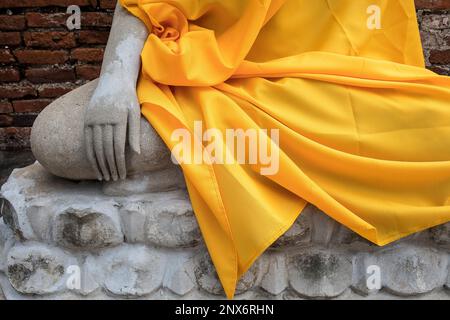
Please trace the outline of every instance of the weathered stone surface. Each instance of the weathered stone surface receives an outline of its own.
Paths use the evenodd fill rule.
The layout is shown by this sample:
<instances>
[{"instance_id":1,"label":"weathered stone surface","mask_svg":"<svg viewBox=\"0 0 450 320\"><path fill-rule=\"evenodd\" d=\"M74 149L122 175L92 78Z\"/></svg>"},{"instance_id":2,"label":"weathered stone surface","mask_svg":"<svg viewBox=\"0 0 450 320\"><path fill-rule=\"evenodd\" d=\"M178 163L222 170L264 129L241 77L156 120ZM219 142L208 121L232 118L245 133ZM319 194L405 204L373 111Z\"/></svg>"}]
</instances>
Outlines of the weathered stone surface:
<instances>
[{"instance_id":1,"label":"weathered stone surface","mask_svg":"<svg viewBox=\"0 0 450 320\"><path fill-rule=\"evenodd\" d=\"M314 249L310 249L293 256L292 255L289 265L289 281L292 288L298 293L303 296L313 298L315 297L330 298L338 296L344 292L351 284L352 278L352 264L350 259L346 256L341 254L323 250Z\"/></svg>"},{"instance_id":2,"label":"weathered stone surface","mask_svg":"<svg viewBox=\"0 0 450 320\"><path fill-rule=\"evenodd\" d=\"M384 277L383 281L386 288L397 295L414 295L429 292L438 287L442 287L445 283L448 272L447 268L448 264L448 255L442 253L435 249L409 246L405 246L397 249L388 250L382 253L379 259L379 264L382 269Z\"/></svg>"},{"instance_id":3,"label":"weathered stone surface","mask_svg":"<svg viewBox=\"0 0 450 320\"><path fill-rule=\"evenodd\" d=\"M31 243L22 245L16 245L9 251L7 261L7 276L12 286L21 293L26 294L36 294L40 295L54 293L65 289L66 275L65 271L68 266L72 265L76 265L76 261L61 250L57 248L50 247L37 243Z\"/></svg>"},{"instance_id":4,"label":"weathered stone surface","mask_svg":"<svg viewBox=\"0 0 450 320\"><path fill-rule=\"evenodd\" d=\"M162 285L164 275L167 264L166 257L156 250L153 250L144 246L128 246L126 245L116 249L109 249L100 255L93 264L97 265L98 272L103 273L103 276L98 273L96 278L104 279L103 284L105 289L109 292L115 295L129 297L134 297L143 296L151 293Z\"/></svg>"},{"instance_id":5,"label":"weathered stone surface","mask_svg":"<svg viewBox=\"0 0 450 320\"><path fill-rule=\"evenodd\" d=\"M349 229L343 225L340 225L335 232L332 242L333 243L338 243L344 245L365 245L369 246L374 245L368 241Z\"/></svg>"},{"instance_id":6,"label":"weathered stone surface","mask_svg":"<svg viewBox=\"0 0 450 320\"><path fill-rule=\"evenodd\" d=\"M117 245L123 242L123 235L120 229L120 222L117 207L112 204L106 203L101 203L94 206L80 207L72 207L67 209L56 217L53 229L55 242L62 247L75 248L81 248L85 250L95 249Z\"/></svg>"},{"instance_id":7,"label":"weathered stone surface","mask_svg":"<svg viewBox=\"0 0 450 320\"><path fill-rule=\"evenodd\" d=\"M106 182L103 187L103 191L106 195L115 196L124 196L149 193L154 192L163 192L186 188L183 174L180 168L174 165L170 167L170 168L149 173L143 173L132 176L124 180Z\"/></svg>"},{"instance_id":8,"label":"weathered stone surface","mask_svg":"<svg viewBox=\"0 0 450 320\"><path fill-rule=\"evenodd\" d=\"M268 254L267 261L268 261L267 265L266 270L262 278L260 286L269 293L273 295L278 295L282 293L288 286L288 276L287 267L286 254L281 252L277 252Z\"/></svg>"},{"instance_id":9,"label":"weathered stone surface","mask_svg":"<svg viewBox=\"0 0 450 320\"><path fill-rule=\"evenodd\" d=\"M120 221L117 209L113 200L106 197L100 198L102 194L99 187L91 183L78 184L53 177L49 174L37 163L25 169L16 170L2 189L3 196L9 200L11 209L7 210L6 220L22 239L49 242L53 241L63 246L70 247L77 247L81 246L94 248L117 244L124 240L120 230Z\"/></svg>"},{"instance_id":10,"label":"weathered stone surface","mask_svg":"<svg viewBox=\"0 0 450 320\"><path fill-rule=\"evenodd\" d=\"M446 289L450 290L450 261L449 262L448 273L446 283L445 285ZM450 260L450 258L448 259Z\"/></svg>"},{"instance_id":11,"label":"weathered stone surface","mask_svg":"<svg viewBox=\"0 0 450 320\"><path fill-rule=\"evenodd\" d=\"M172 248L193 247L200 243L202 239L199 228L190 203L185 190L179 190L162 194L156 194L124 203L121 212L122 223L126 241L131 243L140 242L144 242L153 245Z\"/></svg>"},{"instance_id":12,"label":"weathered stone surface","mask_svg":"<svg viewBox=\"0 0 450 320\"><path fill-rule=\"evenodd\" d=\"M261 271L262 259L264 259L264 256L258 259L243 276L239 281L236 288L236 294L238 295L246 292L249 291L258 285L261 279L262 274Z\"/></svg>"},{"instance_id":13,"label":"weathered stone surface","mask_svg":"<svg viewBox=\"0 0 450 320\"><path fill-rule=\"evenodd\" d=\"M210 259L209 255L207 253L203 254L200 254L197 258L196 266L194 271L199 287L209 293L215 295L224 295L224 291L220 282L213 264ZM261 261L257 260L254 264L244 275L237 284L236 291L236 295L244 293L250 290L256 286L260 280L261 276Z\"/></svg>"},{"instance_id":14,"label":"weathered stone surface","mask_svg":"<svg viewBox=\"0 0 450 320\"><path fill-rule=\"evenodd\" d=\"M311 241L311 215L313 210L311 207L313 206L307 206L300 216L291 228L272 245L272 248L279 248L284 247L295 246L301 244L305 244Z\"/></svg>"},{"instance_id":15,"label":"weathered stone surface","mask_svg":"<svg viewBox=\"0 0 450 320\"><path fill-rule=\"evenodd\" d=\"M0 272L5 272L7 268L6 267L7 253L15 241L13 233L11 229L7 226L0 219Z\"/></svg>"},{"instance_id":16,"label":"weathered stone surface","mask_svg":"<svg viewBox=\"0 0 450 320\"><path fill-rule=\"evenodd\" d=\"M210 259L209 255L205 253L200 255L197 257L196 266L194 271L197 284L200 288L211 294L216 295L224 295L224 291L221 285L216 272L215 268Z\"/></svg>"},{"instance_id":17,"label":"weathered stone surface","mask_svg":"<svg viewBox=\"0 0 450 320\"><path fill-rule=\"evenodd\" d=\"M427 29L450 29L450 16L447 14L437 14L435 15L424 15L422 20L422 24L427 27L425 28Z\"/></svg>"},{"instance_id":18,"label":"weathered stone surface","mask_svg":"<svg viewBox=\"0 0 450 320\"><path fill-rule=\"evenodd\" d=\"M141 201L136 201L124 204L120 211L120 216L121 214L123 232L125 236L125 241L129 243L145 243L145 228L147 216L147 204L151 206L151 202Z\"/></svg>"},{"instance_id":19,"label":"weathered stone surface","mask_svg":"<svg viewBox=\"0 0 450 320\"><path fill-rule=\"evenodd\" d=\"M170 256L168 260L168 265L169 267L165 274L163 286L179 296L183 296L194 290L196 287L196 282L194 274L195 263L192 254L189 252L180 253L180 254L176 256Z\"/></svg>"},{"instance_id":20,"label":"weathered stone surface","mask_svg":"<svg viewBox=\"0 0 450 320\"><path fill-rule=\"evenodd\" d=\"M360 252L355 254L353 261L353 282L352 287L354 291L364 296L375 294L382 288L382 279L381 277L383 273L378 261L378 256L376 253ZM370 281L370 287L368 282L371 276L379 276L379 279L374 280ZM374 273L379 271L379 275ZM374 281L378 281L378 283L374 283Z\"/></svg>"},{"instance_id":21,"label":"weathered stone surface","mask_svg":"<svg viewBox=\"0 0 450 320\"><path fill-rule=\"evenodd\" d=\"M442 245L450 245L450 223L448 224L442 225L429 230L430 231L432 238L437 244Z\"/></svg>"},{"instance_id":22,"label":"weathered stone surface","mask_svg":"<svg viewBox=\"0 0 450 320\"><path fill-rule=\"evenodd\" d=\"M188 198L173 197L169 199L164 199L164 202L156 202L146 208L148 211L145 229L146 238L149 243L160 246L169 247L190 247L195 246L200 243L202 239L200 232L192 207Z\"/></svg>"},{"instance_id":23,"label":"weathered stone surface","mask_svg":"<svg viewBox=\"0 0 450 320\"><path fill-rule=\"evenodd\" d=\"M1 196L10 202L12 210L7 210L10 214L6 216L5 221L15 232L21 239L32 240L42 240L48 233L49 223L42 223L41 219L47 221L47 215L48 211L52 212L52 208L57 207L59 202L64 201L63 193L70 194L74 199L73 195L79 195L66 181L56 178L48 173L37 163L23 169L18 169L14 170L7 182L1 187ZM34 210L35 205L37 208L48 206L48 210ZM33 229L32 222L39 223ZM35 235L35 230L42 234ZM38 217L41 212L44 216ZM30 216L26 213L30 210ZM82 193L89 192L89 189ZM42 225L46 226L43 229Z\"/></svg>"},{"instance_id":24,"label":"weathered stone surface","mask_svg":"<svg viewBox=\"0 0 450 320\"><path fill-rule=\"evenodd\" d=\"M69 289L83 296L88 296L99 290L101 287L101 285L96 277L96 273L95 270L91 270L90 266L86 260L81 267L76 266L72 271L73 275L76 273L79 273L79 279L74 278L75 283L72 283L72 287Z\"/></svg>"},{"instance_id":25,"label":"weathered stone surface","mask_svg":"<svg viewBox=\"0 0 450 320\"><path fill-rule=\"evenodd\" d=\"M35 202L25 209L25 213L31 227L33 231L33 235L31 238L29 235L28 239L35 239L41 241L47 241L52 237L51 232L52 220L54 213L53 208L47 205L47 201L43 201L42 203L37 203Z\"/></svg>"},{"instance_id":26,"label":"weathered stone surface","mask_svg":"<svg viewBox=\"0 0 450 320\"><path fill-rule=\"evenodd\" d=\"M7 298L89 298L100 299L133 298L163 299L176 297L207 299L214 297L224 297L224 292L205 248L184 185L175 190L145 193L151 189L146 182L153 174L143 177L144 188L136 177L125 186L117 185L106 195L107 185L97 182L78 183L52 177L38 163L29 167L15 171L2 189L1 194L7 201L0 203L0 209L8 225L0 222L0 282ZM315 207L309 205L289 232L260 258L239 282L236 294L238 299L265 298L269 299L290 298L363 298L367 299L412 297L417 298L450 298L450 291L443 288L448 285L448 245L445 239L448 226L441 226L433 230L420 233L383 248L374 246L332 220ZM367 266L380 266L382 290L368 290L367 285ZM11 263L10 255L19 256L17 263Z\"/></svg>"},{"instance_id":27,"label":"weathered stone surface","mask_svg":"<svg viewBox=\"0 0 450 320\"><path fill-rule=\"evenodd\" d=\"M332 241L334 233L340 228L339 224L335 221L326 215L322 214L322 212L317 208L313 206L309 206L304 210L308 210L311 217L311 223L313 227L312 230L312 241L315 243L326 245Z\"/></svg>"},{"instance_id":28,"label":"weathered stone surface","mask_svg":"<svg viewBox=\"0 0 450 320\"><path fill-rule=\"evenodd\" d=\"M23 236L18 224L18 220L17 213L14 208L12 204L8 200L4 198L0 198L0 214L3 218L4 223L19 237L22 238Z\"/></svg>"},{"instance_id":29,"label":"weathered stone surface","mask_svg":"<svg viewBox=\"0 0 450 320\"><path fill-rule=\"evenodd\" d=\"M37 163L26 168L15 171L1 191L4 198L2 208L5 219L11 227L22 239L56 243L60 246L74 249L76 248L88 250L118 245L125 240L132 243L139 242L168 247L186 247L193 246L201 242L201 235L185 189L154 193L148 193L124 196L112 196L104 194L101 183L91 182L77 183L54 177L47 172Z\"/></svg>"}]
</instances>

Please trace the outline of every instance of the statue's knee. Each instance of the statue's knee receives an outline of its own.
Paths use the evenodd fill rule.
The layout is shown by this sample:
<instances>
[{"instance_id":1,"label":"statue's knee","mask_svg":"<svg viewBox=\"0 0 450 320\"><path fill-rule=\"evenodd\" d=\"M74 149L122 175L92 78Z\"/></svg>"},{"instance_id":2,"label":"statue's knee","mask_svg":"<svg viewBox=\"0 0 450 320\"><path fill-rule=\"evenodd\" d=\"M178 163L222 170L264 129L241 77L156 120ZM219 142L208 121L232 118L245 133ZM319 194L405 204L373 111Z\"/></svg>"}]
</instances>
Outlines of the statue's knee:
<instances>
[{"instance_id":1,"label":"statue's knee","mask_svg":"<svg viewBox=\"0 0 450 320\"><path fill-rule=\"evenodd\" d=\"M84 136L84 109L90 101L92 95L97 85L97 81L93 81L67 94L54 102L44 109L35 121L32 131L31 138L32 151L38 161L49 171L57 176L74 180L95 180L96 176L90 165L86 155ZM135 174L160 170L171 167L170 152L154 129L144 117L141 122L141 154L134 153L127 147L126 156L128 174Z\"/></svg>"},{"instance_id":2,"label":"statue's knee","mask_svg":"<svg viewBox=\"0 0 450 320\"><path fill-rule=\"evenodd\" d=\"M169 150L156 131L144 117L141 118L141 138L140 136L141 151L140 155L134 152L127 145L126 159L127 157L127 169L130 174L136 174L134 173L156 171L168 168L172 166L171 155Z\"/></svg>"},{"instance_id":3,"label":"statue's knee","mask_svg":"<svg viewBox=\"0 0 450 320\"><path fill-rule=\"evenodd\" d=\"M33 126L31 136L31 145L33 153L38 161L50 172L60 177L78 180L90 179L94 178L91 169L86 160L84 145L84 109L89 101L96 86L96 81L93 81L69 93L55 101L42 111L36 120Z\"/></svg>"}]
</instances>

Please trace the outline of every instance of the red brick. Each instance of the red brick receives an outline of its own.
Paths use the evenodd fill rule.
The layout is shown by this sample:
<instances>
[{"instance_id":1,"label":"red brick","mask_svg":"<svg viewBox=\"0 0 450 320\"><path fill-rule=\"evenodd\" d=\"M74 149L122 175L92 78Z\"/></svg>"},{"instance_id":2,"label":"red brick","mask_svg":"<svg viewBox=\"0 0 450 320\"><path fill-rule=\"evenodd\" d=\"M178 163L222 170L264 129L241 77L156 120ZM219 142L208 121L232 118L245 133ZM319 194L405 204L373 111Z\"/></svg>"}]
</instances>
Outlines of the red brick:
<instances>
[{"instance_id":1,"label":"red brick","mask_svg":"<svg viewBox=\"0 0 450 320\"><path fill-rule=\"evenodd\" d=\"M0 45L16 46L21 44L21 36L19 32L0 32Z\"/></svg>"},{"instance_id":2,"label":"red brick","mask_svg":"<svg viewBox=\"0 0 450 320\"><path fill-rule=\"evenodd\" d=\"M67 61L69 57L67 51L61 50L57 51L49 50L15 50L14 54L19 62L23 64L59 64L63 63Z\"/></svg>"},{"instance_id":3,"label":"red brick","mask_svg":"<svg viewBox=\"0 0 450 320\"><path fill-rule=\"evenodd\" d=\"M33 124L38 114L36 113L26 113L22 114L14 114L13 117L13 122L12 126L15 127L32 127Z\"/></svg>"},{"instance_id":4,"label":"red brick","mask_svg":"<svg viewBox=\"0 0 450 320\"><path fill-rule=\"evenodd\" d=\"M8 49L0 49L0 63L10 63L15 61L15 59L10 50Z\"/></svg>"},{"instance_id":5,"label":"red brick","mask_svg":"<svg viewBox=\"0 0 450 320\"><path fill-rule=\"evenodd\" d=\"M63 95L71 91L76 88L76 86L72 84L44 84L38 88L39 97L44 98L58 98Z\"/></svg>"},{"instance_id":6,"label":"red brick","mask_svg":"<svg viewBox=\"0 0 450 320\"><path fill-rule=\"evenodd\" d=\"M103 59L104 49L102 48L78 48L71 51L71 59L86 62L101 62Z\"/></svg>"},{"instance_id":7,"label":"red brick","mask_svg":"<svg viewBox=\"0 0 450 320\"><path fill-rule=\"evenodd\" d=\"M76 70L77 78L88 80L92 80L98 78L100 74L101 68L100 66L94 65L80 65L76 67Z\"/></svg>"},{"instance_id":8,"label":"red brick","mask_svg":"<svg viewBox=\"0 0 450 320\"><path fill-rule=\"evenodd\" d=\"M438 10L443 9L450 9L450 0L415 0L416 5L417 9L434 9Z\"/></svg>"},{"instance_id":9,"label":"red brick","mask_svg":"<svg viewBox=\"0 0 450 320\"><path fill-rule=\"evenodd\" d=\"M14 68L0 68L0 82L16 82L20 81L20 73L18 69Z\"/></svg>"},{"instance_id":10,"label":"red brick","mask_svg":"<svg viewBox=\"0 0 450 320\"><path fill-rule=\"evenodd\" d=\"M70 15L65 13L48 13L30 12L25 14L26 20L29 27L41 28L60 27L67 28L67 20ZM113 15L112 13L98 12L86 12L81 14L81 23L82 27L109 27L112 25Z\"/></svg>"},{"instance_id":11,"label":"red brick","mask_svg":"<svg viewBox=\"0 0 450 320\"><path fill-rule=\"evenodd\" d=\"M430 67L426 67L430 70L438 74L443 75L448 75L447 69L446 71L445 69L435 66L428 66Z\"/></svg>"},{"instance_id":12,"label":"red brick","mask_svg":"<svg viewBox=\"0 0 450 320\"><path fill-rule=\"evenodd\" d=\"M113 15L112 13L94 12L85 12L87 13L82 13L81 19L81 23L82 27L109 27L112 25Z\"/></svg>"},{"instance_id":13,"label":"red brick","mask_svg":"<svg viewBox=\"0 0 450 320\"><path fill-rule=\"evenodd\" d=\"M34 87L28 84L24 83L21 83L17 84L13 84L1 85L0 88L0 98L4 98L17 99L27 97L34 97L38 94L37 93Z\"/></svg>"},{"instance_id":14,"label":"red brick","mask_svg":"<svg viewBox=\"0 0 450 320\"><path fill-rule=\"evenodd\" d=\"M448 50L433 50L430 52L430 56L429 61L433 64L450 64L450 49L446 49Z\"/></svg>"},{"instance_id":15,"label":"red brick","mask_svg":"<svg viewBox=\"0 0 450 320\"><path fill-rule=\"evenodd\" d=\"M46 99L37 99L33 100L17 100L13 101L13 105L14 111L18 113L39 112L44 109L47 105L51 103L52 100Z\"/></svg>"},{"instance_id":16,"label":"red brick","mask_svg":"<svg viewBox=\"0 0 450 320\"><path fill-rule=\"evenodd\" d=\"M76 46L76 42L74 33L70 32L62 31L46 31L42 32L24 32L24 39L26 46L30 47L51 48L55 49L60 48L72 48Z\"/></svg>"},{"instance_id":17,"label":"red brick","mask_svg":"<svg viewBox=\"0 0 450 320\"><path fill-rule=\"evenodd\" d=\"M48 83L63 82L72 81L76 80L74 71L72 68L50 67L43 68L30 68L25 71L25 77L33 83Z\"/></svg>"},{"instance_id":18,"label":"red brick","mask_svg":"<svg viewBox=\"0 0 450 320\"><path fill-rule=\"evenodd\" d=\"M0 30L24 30L26 26L25 21L25 17L22 15L0 15Z\"/></svg>"},{"instance_id":19,"label":"red brick","mask_svg":"<svg viewBox=\"0 0 450 320\"><path fill-rule=\"evenodd\" d=\"M100 0L100 7L104 9L114 9L116 5L117 1L118 0Z\"/></svg>"},{"instance_id":20,"label":"red brick","mask_svg":"<svg viewBox=\"0 0 450 320\"><path fill-rule=\"evenodd\" d=\"M52 6L67 7L71 5L87 6L96 7L96 0L0 0L0 8L8 8L41 7Z\"/></svg>"},{"instance_id":21,"label":"red brick","mask_svg":"<svg viewBox=\"0 0 450 320\"><path fill-rule=\"evenodd\" d=\"M65 13L50 13L50 14L34 12L29 12L25 14L28 27L46 28L51 27L66 27L66 20L69 15Z\"/></svg>"},{"instance_id":22,"label":"red brick","mask_svg":"<svg viewBox=\"0 0 450 320\"><path fill-rule=\"evenodd\" d=\"M78 42L82 44L106 44L108 40L109 35L109 31L100 31L87 30L83 31L79 31L78 34Z\"/></svg>"},{"instance_id":23,"label":"red brick","mask_svg":"<svg viewBox=\"0 0 450 320\"><path fill-rule=\"evenodd\" d=\"M0 115L0 127L8 127L12 125L13 123L13 117L9 115L1 114Z\"/></svg>"},{"instance_id":24,"label":"red brick","mask_svg":"<svg viewBox=\"0 0 450 320\"><path fill-rule=\"evenodd\" d=\"M0 101L0 113L9 113L13 111L13 109L11 103L7 101Z\"/></svg>"},{"instance_id":25,"label":"red brick","mask_svg":"<svg viewBox=\"0 0 450 320\"><path fill-rule=\"evenodd\" d=\"M18 150L30 147L29 138L30 138L31 128L25 128L9 127L7 128L0 128L0 150Z\"/></svg>"}]
</instances>

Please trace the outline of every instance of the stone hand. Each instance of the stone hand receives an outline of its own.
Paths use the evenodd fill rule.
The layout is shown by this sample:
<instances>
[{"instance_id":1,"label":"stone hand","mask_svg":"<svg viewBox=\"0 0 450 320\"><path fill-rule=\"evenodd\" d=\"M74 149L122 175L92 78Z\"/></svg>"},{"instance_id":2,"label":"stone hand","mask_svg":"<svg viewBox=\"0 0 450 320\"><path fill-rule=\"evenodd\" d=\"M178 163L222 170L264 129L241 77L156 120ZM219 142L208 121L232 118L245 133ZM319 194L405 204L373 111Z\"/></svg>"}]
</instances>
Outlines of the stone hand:
<instances>
[{"instance_id":1,"label":"stone hand","mask_svg":"<svg viewBox=\"0 0 450 320\"><path fill-rule=\"evenodd\" d=\"M91 100L86 109L85 116L85 144L88 159L99 181L108 180L126 179L126 168L125 153L127 140L133 152L140 153L140 106L136 94L136 89L131 86L127 87L123 83L119 83L122 78L117 75L106 74L100 78L99 84Z\"/></svg>"}]
</instances>

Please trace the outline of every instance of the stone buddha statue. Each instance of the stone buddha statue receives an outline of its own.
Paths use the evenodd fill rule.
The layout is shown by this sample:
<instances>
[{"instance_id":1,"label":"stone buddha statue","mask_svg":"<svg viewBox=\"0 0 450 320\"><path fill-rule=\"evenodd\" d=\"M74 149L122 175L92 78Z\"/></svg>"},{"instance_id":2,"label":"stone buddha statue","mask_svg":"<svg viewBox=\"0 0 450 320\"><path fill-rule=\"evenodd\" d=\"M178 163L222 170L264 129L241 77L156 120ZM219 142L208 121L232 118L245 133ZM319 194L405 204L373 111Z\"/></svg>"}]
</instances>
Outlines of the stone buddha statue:
<instances>
[{"instance_id":1,"label":"stone buddha statue","mask_svg":"<svg viewBox=\"0 0 450 320\"><path fill-rule=\"evenodd\" d=\"M142 117L136 90L141 64L140 56L149 32L146 26L118 3L113 24L106 50L100 78L85 85L60 98L42 111L34 124L31 139L32 150L39 164L15 170L0 191L0 261L0 301L3 293L7 299L44 297L61 298L85 298L214 299L225 294L211 262L186 191L180 168L172 163L169 150L148 121ZM450 286L449 264L450 224L424 231L393 245L377 248L342 225L323 214L318 208L308 205L292 227L260 257L238 283L236 291L239 298L296 299L402 298L407 297L448 299ZM367 286L377 268L383 271L383 277L375 287ZM74 279L71 270L79 270L80 285L76 286L68 280ZM80 183L70 181L93 180Z\"/></svg>"},{"instance_id":2,"label":"stone buddha statue","mask_svg":"<svg viewBox=\"0 0 450 320\"><path fill-rule=\"evenodd\" d=\"M60 177L75 180L87 180L116 181L137 173L159 171L171 167L171 170L178 170L171 164L169 151L150 124L145 119L141 119L140 107L136 93L136 85L141 66L140 55L149 31L144 24L125 10L119 3L116 8L114 19L105 55L100 78L77 89L48 106L38 117L33 127L31 139L32 150L37 160L51 173Z\"/></svg>"}]
</instances>

